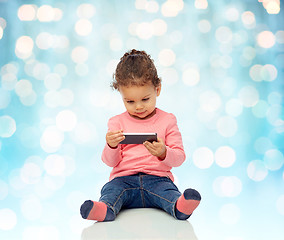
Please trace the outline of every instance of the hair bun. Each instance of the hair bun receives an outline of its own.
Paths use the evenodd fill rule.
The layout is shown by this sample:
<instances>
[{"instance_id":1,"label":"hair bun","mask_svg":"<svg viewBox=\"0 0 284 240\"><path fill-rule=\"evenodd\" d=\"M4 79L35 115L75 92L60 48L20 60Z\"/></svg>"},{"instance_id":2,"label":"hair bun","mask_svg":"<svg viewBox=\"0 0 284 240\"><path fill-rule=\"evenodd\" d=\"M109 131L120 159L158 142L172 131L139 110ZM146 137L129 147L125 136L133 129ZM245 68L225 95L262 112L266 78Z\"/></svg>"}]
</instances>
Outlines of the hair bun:
<instances>
[{"instance_id":1,"label":"hair bun","mask_svg":"<svg viewBox=\"0 0 284 240\"><path fill-rule=\"evenodd\" d=\"M127 51L120 60L117 66L113 78L114 80L111 85L113 89L119 89L119 86L129 86L133 85L138 86L143 86L146 84L152 84L156 87L160 85L161 79L158 77L156 68L153 61L150 56L145 51L141 51L134 49Z\"/></svg>"},{"instance_id":2,"label":"hair bun","mask_svg":"<svg viewBox=\"0 0 284 240\"><path fill-rule=\"evenodd\" d=\"M141 55L148 56L148 55L145 51L141 51L134 49L133 49L129 51L124 54L123 57L119 60L122 60L128 56L133 55Z\"/></svg>"}]
</instances>

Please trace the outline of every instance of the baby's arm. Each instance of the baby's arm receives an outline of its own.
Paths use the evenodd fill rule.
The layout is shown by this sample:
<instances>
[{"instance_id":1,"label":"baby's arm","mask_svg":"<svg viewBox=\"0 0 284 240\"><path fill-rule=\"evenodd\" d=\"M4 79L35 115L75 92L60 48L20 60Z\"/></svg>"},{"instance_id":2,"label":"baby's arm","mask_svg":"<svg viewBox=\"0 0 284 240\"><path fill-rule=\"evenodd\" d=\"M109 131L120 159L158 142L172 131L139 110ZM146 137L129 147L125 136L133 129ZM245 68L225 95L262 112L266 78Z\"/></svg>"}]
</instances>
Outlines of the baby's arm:
<instances>
[{"instance_id":1,"label":"baby's arm","mask_svg":"<svg viewBox=\"0 0 284 240\"><path fill-rule=\"evenodd\" d=\"M144 145L152 155L156 156L165 164L171 167L177 167L181 165L185 160L185 154L183 146L181 134L178 128L177 123L176 117L172 114L169 120L168 118L167 125L167 130L165 136L165 143L162 138L158 138L158 142L154 142L152 143L146 142Z\"/></svg>"},{"instance_id":2,"label":"baby's arm","mask_svg":"<svg viewBox=\"0 0 284 240\"><path fill-rule=\"evenodd\" d=\"M176 118L173 114L172 117L170 121L169 122L165 139L165 142L167 150L167 154L163 162L167 165L171 167L177 167L181 165L185 160L186 157L185 154L183 146L182 137L178 127Z\"/></svg>"},{"instance_id":3,"label":"baby's arm","mask_svg":"<svg viewBox=\"0 0 284 240\"><path fill-rule=\"evenodd\" d=\"M123 135L123 131L121 130L117 131L109 131L106 135L106 141L108 145L112 148L117 148L118 144L125 139L125 136Z\"/></svg>"},{"instance_id":4,"label":"baby's arm","mask_svg":"<svg viewBox=\"0 0 284 240\"><path fill-rule=\"evenodd\" d=\"M157 140L159 141L155 142L147 142L149 141L144 142L144 145L151 154L157 157L161 160L164 160L166 156L167 149L163 140L164 139L159 138Z\"/></svg>"},{"instance_id":5,"label":"baby's arm","mask_svg":"<svg viewBox=\"0 0 284 240\"><path fill-rule=\"evenodd\" d=\"M120 129L120 125L119 127L116 122L111 119L110 119L108 123L108 131L106 135L106 143L104 149L102 153L102 161L106 164L111 167L116 167L121 160L121 158L120 147L118 146L119 142L120 142L125 138L122 132L122 130L111 130L114 129Z\"/></svg>"}]
</instances>

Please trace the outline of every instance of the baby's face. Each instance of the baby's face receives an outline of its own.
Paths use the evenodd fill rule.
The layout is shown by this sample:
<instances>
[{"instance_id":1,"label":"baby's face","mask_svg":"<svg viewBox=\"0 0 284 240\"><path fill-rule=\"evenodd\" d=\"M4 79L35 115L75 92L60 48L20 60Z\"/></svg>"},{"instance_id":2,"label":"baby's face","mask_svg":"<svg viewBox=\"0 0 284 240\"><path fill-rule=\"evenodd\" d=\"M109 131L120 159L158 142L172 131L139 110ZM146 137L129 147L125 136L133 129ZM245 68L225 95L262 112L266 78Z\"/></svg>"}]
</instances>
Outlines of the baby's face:
<instances>
[{"instance_id":1,"label":"baby's face","mask_svg":"<svg viewBox=\"0 0 284 240\"><path fill-rule=\"evenodd\" d=\"M154 115L155 113L156 104L156 100L157 96L159 96L161 90L161 86L155 87L151 84L146 84L148 85L140 86L135 86L119 87L119 92L121 93L123 100L125 106L129 114L133 117L137 119L145 119L150 117Z\"/></svg>"}]
</instances>

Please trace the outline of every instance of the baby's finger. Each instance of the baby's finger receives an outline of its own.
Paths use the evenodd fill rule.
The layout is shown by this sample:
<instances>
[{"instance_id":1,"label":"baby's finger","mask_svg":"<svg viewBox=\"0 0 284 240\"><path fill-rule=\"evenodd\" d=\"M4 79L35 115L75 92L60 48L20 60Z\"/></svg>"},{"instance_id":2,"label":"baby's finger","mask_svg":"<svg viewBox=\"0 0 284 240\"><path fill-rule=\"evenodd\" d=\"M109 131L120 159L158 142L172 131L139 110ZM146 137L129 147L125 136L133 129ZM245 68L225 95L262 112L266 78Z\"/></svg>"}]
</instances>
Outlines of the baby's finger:
<instances>
[{"instance_id":1,"label":"baby's finger","mask_svg":"<svg viewBox=\"0 0 284 240\"><path fill-rule=\"evenodd\" d=\"M150 142L146 141L142 143L144 144L143 145L147 148L148 148L149 144L148 143Z\"/></svg>"},{"instance_id":2,"label":"baby's finger","mask_svg":"<svg viewBox=\"0 0 284 240\"><path fill-rule=\"evenodd\" d=\"M122 132L118 131L119 132L110 132L107 134L110 139L116 139L116 138L124 136Z\"/></svg>"},{"instance_id":3,"label":"baby's finger","mask_svg":"<svg viewBox=\"0 0 284 240\"><path fill-rule=\"evenodd\" d=\"M157 142L153 142L152 146L153 144L153 147L157 147L161 145L161 143Z\"/></svg>"},{"instance_id":4,"label":"baby's finger","mask_svg":"<svg viewBox=\"0 0 284 240\"><path fill-rule=\"evenodd\" d=\"M144 144L144 146L150 147L154 145L150 142L148 141L146 141L142 144Z\"/></svg>"},{"instance_id":5,"label":"baby's finger","mask_svg":"<svg viewBox=\"0 0 284 240\"><path fill-rule=\"evenodd\" d=\"M147 141L144 143L144 145L147 149L149 152L153 154L156 150L156 147L151 143Z\"/></svg>"},{"instance_id":6,"label":"baby's finger","mask_svg":"<svg viewBox=\"0 0 284 240\"><path fill-rule=\"evenodd\" d=\"M117 139L119 142L123 141L125 138L125 136L123 135Z\"/></svg>"},{"instance_id":7,"label":"baby's finger","mask_svg":"<svg viewBox=\"0 0 284 240\"><path fill-rule=\"evenodd\" d=\"M109 131L108 134L114 134L123 133L123 130L118 130L114 131Z\"/></svg>"},{"instance_id":8,"label":"baby's finger","mask_svg":"<svg viewBox=\"0 0 284 240\"><path fill-rule=\"evenodd\" d=\"M148 141L146 141L142 144L149 150L151 145Z\"/></svg>"}]
</instances>

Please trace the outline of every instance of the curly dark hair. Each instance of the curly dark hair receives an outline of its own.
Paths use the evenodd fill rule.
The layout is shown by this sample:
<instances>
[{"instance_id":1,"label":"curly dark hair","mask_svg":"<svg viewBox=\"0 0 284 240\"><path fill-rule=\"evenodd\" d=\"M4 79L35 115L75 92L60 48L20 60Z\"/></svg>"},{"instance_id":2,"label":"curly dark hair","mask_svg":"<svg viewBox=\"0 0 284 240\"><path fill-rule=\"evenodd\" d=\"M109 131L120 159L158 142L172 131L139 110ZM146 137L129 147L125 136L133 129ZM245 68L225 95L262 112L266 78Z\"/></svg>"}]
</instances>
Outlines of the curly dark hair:
<instances>
[{"instance_id":1,"label":"curly dark hair","mask_svg":"<svg viewBox=\"0 0 284 240\"><path fill-rule=\"evenodd\" d=\"M119 90L119 86L143 86L147 84L152 83L156 88L161 83L161 79L158 77L156 68L153 61L150 56L144 51L140 51L133 49L124 54L117 66L115 73L113 75L113 81L110 86L114 89Z\"/></svg>"}]
</instances>

